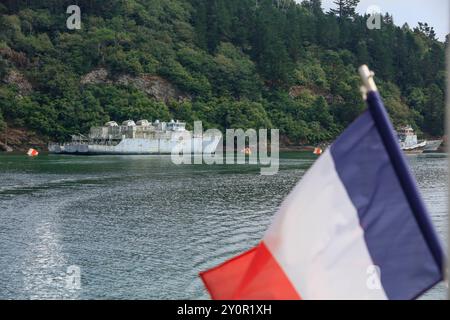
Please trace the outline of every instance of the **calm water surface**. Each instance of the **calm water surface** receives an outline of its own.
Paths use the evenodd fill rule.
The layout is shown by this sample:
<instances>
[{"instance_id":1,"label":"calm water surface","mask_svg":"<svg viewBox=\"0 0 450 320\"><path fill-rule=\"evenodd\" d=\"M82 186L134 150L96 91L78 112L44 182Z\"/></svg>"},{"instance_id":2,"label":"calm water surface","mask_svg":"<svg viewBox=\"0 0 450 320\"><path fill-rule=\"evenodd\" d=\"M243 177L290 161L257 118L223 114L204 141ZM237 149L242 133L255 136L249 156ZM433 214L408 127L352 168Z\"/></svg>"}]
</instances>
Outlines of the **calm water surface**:
<instances>
[{"instance_id":1,"label":"calm water surface","mask_svg":"<svg viewBox=\"0 0 450 320\"><path fill-rule=\"evenodd\" d=\"M107 299L204 299L209 298L198 277L198 273L256 245L261 238L278 206L315 159L311 155L302 153L282 154L280 173L274 176L261 176L256 166L174 166L168 156L106 156L88 157L45 155L32 159L22 155L0 155L0 299ZM442 240L446 240L446 179L447 169L445 157L437 155L421 155L408 158ZM66 285L68 266L78 266L81 272L81 286L79 290ZM445 288L440 284L423 298L445 299Z\"/></svg>"}]
</instances>

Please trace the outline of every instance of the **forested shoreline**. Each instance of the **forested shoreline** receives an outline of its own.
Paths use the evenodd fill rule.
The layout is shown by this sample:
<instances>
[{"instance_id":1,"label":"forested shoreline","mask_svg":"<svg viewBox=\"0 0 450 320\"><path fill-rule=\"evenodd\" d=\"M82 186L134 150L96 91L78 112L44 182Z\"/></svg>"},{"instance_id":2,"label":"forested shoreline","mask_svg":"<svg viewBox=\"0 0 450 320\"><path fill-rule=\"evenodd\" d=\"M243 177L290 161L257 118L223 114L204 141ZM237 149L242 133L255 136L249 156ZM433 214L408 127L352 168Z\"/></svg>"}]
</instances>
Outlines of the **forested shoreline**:
<instances>
[{"instance_id":1,"label":"forested shoreline","mask_svg":"<svg viewBox=\"0 0 450 320\"><path fill-rule=\"evenodd\" d=\"M445 68L445 43L438 40L432 27L423 21L416 26L396 26L392 16L387 14L382 17L381 29L369 30L366 25L367 18L354 13L358 0L337 1L335 10L323 12L320 0L303 1L277 0L60 0L40 1L11 0L0 2L0 132L7 125L12 128L26 128L50 140L65 141L71 134L87 132L90 127L111 120L143 119L156 120L180 119L191 124L196 120L202 120L205 128L279 128L285 144L314 144L333 139L366 108L360 95L357 68L362 63L369 64L376 73L378 84L395 126L410 124L423 136L442 136L444 132ZM66 7L73 4L79 5L82 13L82 30L67 30L66 25ZM104 77L86 80L95 71ZM162 88L162 95L155 91L155 83Z\"/></svg>"}]
</instances>

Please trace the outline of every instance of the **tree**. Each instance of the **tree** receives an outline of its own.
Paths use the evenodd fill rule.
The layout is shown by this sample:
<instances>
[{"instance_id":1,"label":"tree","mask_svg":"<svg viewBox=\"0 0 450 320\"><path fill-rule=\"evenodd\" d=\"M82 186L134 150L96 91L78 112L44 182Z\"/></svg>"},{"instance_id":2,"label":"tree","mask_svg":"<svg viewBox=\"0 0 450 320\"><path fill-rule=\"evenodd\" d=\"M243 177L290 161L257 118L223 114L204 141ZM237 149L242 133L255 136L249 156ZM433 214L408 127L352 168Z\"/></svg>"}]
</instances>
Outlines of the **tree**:
<instances>
[{"instance_id":1,"label":"tree","mask_svg":"<svg viewBox=\"0 0 450 320\"><path fill-rule=\"evenodd\" d=\"M211 81L214 85L216 92L221 95L229 95L239 99L243 98L258 99L262 84L261 80L257 74L255 64L241 51L230 43L221 43L218 48L217 53L214 59L214 65L213 70L211 70L212 77Z\"/></svg>"},{"instance_id":2,"label":"tree","mask_svg":"<svg viewBox=\"0 0 450 320\"><path fill-rule=\"evenodd\" d=\"M341 19L352 17L356 14L356 8L360 1L361 0L335 0L334 3L337 7L336 9L331 9L330 12L336 15Z\"/></svg>"},{"instance_id":3,"label":"tree","mask_svg":"<svg viewBox=\"0 0 450 320\"><path fill-rule=\"evenodd\" d=\"M357 64L360 65L364 64L369 65L371 65L371 58L367 47L367 43L364 41L360 41L357 46L356 50Z\"/></svg>"},{"instance_id":4,"label":"tree","mask_svg":"<svg viewBox=\"0 0 450 320\"><path fill-rule=\"evenodd\" d=\"M265 79L267 84L272 87L281 85L289 80L289 74L292 69L291 68L290 61L286 46L283 40L285 35L283 33L279 24L277 24L278 16L281 20L281 15L271 6L265 6L260 9L256 24L256 31L254 34L253 41L252 54L258 64L259 70Z\"/></svg>"},{"instance_id":5,"label":"tree","mask_svg":"<svg viewBox=\"0 0 450 320\"><path fill-rule=\"evenodd\" d=\"M436 34L433 27L429 26L428 23L426 23L418 22L418 27L414 29L415 32L423 34L426 37L431 40L436 40Z\"/></svg>"},{"instance_id":6,"label":"tree","mask_svg":"<svg viewBox=\"0 0 450 320\"><path fill-rule=\"evenodd\" d=\"M355 13L359 0L335 0L336 8L324 15L320 0L257 0L75 0L83 9L83 28L74 32L65 28L65 4L73 4L68 0L31 1L27 0L8 0L0 4L0 112L10 125L33 129L54 139L66 139L75 132L86 131L92 125L98 125L109 119L120 121L129 118L151 117L166 120L174 117L190 122L199 119L208 127L273 125L281 130L285 140L297 143L312 143L332 139L365 109L359 92L360 80L356 72L359 64L369 63L376 73L377 81L395 124L408 123L425 134L436 135L443 133L443 114L445 83L445 48L449 44L440 42L431 26L423 22L414 30L393 25L393 15L385 14L382 20L382 32L366 28L367 17ZM143 81L141 90L120 84L120 76L130 76L136 79L164 78L159 83L147 89L148 81ZM32 93L21 90L25 78L33 88ZM174 99L157 100L152 89Z\"/></svg>"},{"instance_id":7,"label":"tree","mask_svg":"<svg viewBox=\"0 0 450 320\"><path fill-rule=\"evenodd\" d=\"M4 130L6 126L6 124L4 120L3 115L0 109L0 132Z\"/></svg>"},{"instance_id":8,"label":"tree","mask_svg":"<svg viewBox=\"0 0 450 320\"><path fill-rule=\"evenodd\" d=\"M302 5L310 10L313 14L317 16L319 15L323 15L322 6L322 0L307 0L303 1Z\"/></svg>"},{"instance_id":9,"label":"tree","mask_svg":"<svg viewBox=\"0 0 450 320\"><path fill-rule=\"evenodd\" d=\"M444 96L443 92L436 84L432 84L431 86L427 88L425 93L426 99L425 105L426 109L426 116L424 122L424 129L432 135L437 136L442 136L444 132L443 126L445 109L444 106Z\"/></svg>"}]
</instances>

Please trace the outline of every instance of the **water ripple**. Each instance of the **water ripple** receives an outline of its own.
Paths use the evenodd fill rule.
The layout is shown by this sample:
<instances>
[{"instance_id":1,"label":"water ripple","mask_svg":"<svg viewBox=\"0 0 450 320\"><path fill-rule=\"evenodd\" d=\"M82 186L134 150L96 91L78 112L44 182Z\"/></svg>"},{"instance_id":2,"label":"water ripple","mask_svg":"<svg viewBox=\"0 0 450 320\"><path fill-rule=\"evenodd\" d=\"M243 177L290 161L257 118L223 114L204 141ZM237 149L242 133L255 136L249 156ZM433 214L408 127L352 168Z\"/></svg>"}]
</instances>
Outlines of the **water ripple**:
<instances>
[{"instance_id":1,"label":"water ripple","mask_svg":"<svg viewBox=\"0 0 450 320\"><path fill-rule=\"evenodd\" d=\"M284 155L279 174L272 176L260 176L258 168L241 166L174 166L168 157L84 157L40 156L32 161L24 157L0 155L0 218L3 223L0 229L0 299L33 299L37 298L56 299L204 299L208 296L198 276L199 272L214 266L257 245L282 201L312 162L311 155L295 154ZM447 214L446 201L446 181L447 167L445 158L411 157L410 162L441 238L446 239ZM68 266L79 266L81 271L81 288L75 290L67 287L67 270ZM439 286L427 294L424 298L445 298L445 288Z\"/></svg>"}]
</instances>

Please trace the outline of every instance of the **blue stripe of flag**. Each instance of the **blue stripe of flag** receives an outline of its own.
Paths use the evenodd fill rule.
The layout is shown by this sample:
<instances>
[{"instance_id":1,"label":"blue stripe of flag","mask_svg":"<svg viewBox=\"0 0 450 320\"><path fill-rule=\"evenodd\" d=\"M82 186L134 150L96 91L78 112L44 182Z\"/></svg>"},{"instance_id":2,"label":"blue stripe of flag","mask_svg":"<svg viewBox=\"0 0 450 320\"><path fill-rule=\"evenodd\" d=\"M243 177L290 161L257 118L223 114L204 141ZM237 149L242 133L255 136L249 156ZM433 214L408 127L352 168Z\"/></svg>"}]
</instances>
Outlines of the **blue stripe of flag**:
<instances>
[{"instance_id":1,"label":"blue stripe of flag","mask_svg":"<svg viewBox=\"0 0 450 320\"><path fill-rule=\"evenodd\" d=\"M331 146L331 151L336 167L337 172L346 189L351 200L357 210L367 246L374 264L380 268L382 285L389 299L414 299L443 279L443 251L409 169L378 93L370 92L368 98L369 110L357 119Z\"/></svg>"}]
</instances>

